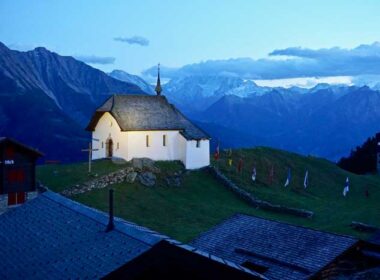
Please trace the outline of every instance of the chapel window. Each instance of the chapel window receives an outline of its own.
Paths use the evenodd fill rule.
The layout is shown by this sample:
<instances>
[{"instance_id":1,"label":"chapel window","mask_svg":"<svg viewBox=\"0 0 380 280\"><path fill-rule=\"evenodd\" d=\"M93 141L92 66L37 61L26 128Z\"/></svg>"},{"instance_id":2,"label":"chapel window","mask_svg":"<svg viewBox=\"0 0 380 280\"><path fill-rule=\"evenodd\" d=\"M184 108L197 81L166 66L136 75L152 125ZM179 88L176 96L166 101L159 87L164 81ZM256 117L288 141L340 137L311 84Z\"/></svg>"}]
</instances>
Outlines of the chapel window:
<instances>
[{"instance_id":1,"label":"chapel window","mask_svg":"<svg viewBox=\"0 0 380 280\"><path fill-rule=\"evenodd\" d=\"M150 138L149 140L149 135L146 135L146 147L149 147L150 142L149 144L149 142Z\"/></svg>"}]
</instances>

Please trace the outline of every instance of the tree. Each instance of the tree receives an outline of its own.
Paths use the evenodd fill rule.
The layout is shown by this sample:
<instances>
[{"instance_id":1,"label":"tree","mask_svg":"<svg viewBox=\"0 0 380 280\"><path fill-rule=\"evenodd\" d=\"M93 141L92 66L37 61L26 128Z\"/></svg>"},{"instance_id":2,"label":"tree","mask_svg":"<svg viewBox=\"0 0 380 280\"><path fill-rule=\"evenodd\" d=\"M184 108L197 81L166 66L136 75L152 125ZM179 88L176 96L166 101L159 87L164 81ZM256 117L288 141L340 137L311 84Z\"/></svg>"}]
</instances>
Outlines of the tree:
<instances>
[{"instance_id":1,"label":"tree","mask_svg":"<svg viewBox=\"0 0 380 280\"><path fill-rule=\"evenodd\" d=\"M350 155L348 157L344 157L340 159L337 165L342 168L346 170L354 173L361 174L371 173L376 171L377 149L377 142L376 137L370 137L360 146L356 147L356 149L351 151Z\"/></svg>"}]
</instances>

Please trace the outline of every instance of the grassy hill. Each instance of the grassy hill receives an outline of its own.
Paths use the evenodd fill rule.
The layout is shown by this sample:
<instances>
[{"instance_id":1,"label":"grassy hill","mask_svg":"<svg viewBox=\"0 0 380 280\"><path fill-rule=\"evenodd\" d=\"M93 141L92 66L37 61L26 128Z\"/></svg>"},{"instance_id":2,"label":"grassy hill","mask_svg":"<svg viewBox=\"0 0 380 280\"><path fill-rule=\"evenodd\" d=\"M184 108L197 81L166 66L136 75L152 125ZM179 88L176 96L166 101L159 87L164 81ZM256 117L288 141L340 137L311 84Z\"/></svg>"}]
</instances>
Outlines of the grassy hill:
<instances>
[{"instance_id":1,"label":"grassy hill","mask_svg":"<svg viewBox=\"0 0 380 280\"><path fill-rule=\"evenodd\" d=\"M118 216L151 228L185 242L189 240L237 212L278 220L323 230L366 238L366 234L356 232L349 227L350 221L355 220L380 226L380 176L361 176L352 174L340 169L332 163L325 160L312 157L304 157L290 153L267 148L233 150L233 167L228 167L225 155L215 164L241 187L253 193L256 197L280 204L314 211L316 216L311 219L300 218L253 208L227 190L205 170L194 171L185 173L181 187L171 187L166 185L164 178L183 168L181 164L174 162L156 162L162 172L158 175L157 186L152 188L145 187L136 182L132 184L126 183L117 184L112 186L115 190L115 212ZM61 191L67 187L84 182L94 177L88 175L86 162L68 165L53 165L39 166L37 172L38 179L54 191ZM72 199L107 212L107 189L101 189L74 196ZM127 166L125 165L116 165L107 160L94 162L94 173L101 175ZM347 197L343 199L342 192L347 175L351 179L350 191ZM283 188L288 166L292 168L292 181L288 188ZM309 171L310 183L308 189L303 190L303 178L306 167ZM257 169L258 182L254 183L250 180L253 163ZM240 175L236 171L236 164L239 158L243 158L243 171ZM275 172L273 184L269 184L268 173L273 164ZM367 187L371 196L367 199L364 194Z\"/></svg>"}]
</instances>

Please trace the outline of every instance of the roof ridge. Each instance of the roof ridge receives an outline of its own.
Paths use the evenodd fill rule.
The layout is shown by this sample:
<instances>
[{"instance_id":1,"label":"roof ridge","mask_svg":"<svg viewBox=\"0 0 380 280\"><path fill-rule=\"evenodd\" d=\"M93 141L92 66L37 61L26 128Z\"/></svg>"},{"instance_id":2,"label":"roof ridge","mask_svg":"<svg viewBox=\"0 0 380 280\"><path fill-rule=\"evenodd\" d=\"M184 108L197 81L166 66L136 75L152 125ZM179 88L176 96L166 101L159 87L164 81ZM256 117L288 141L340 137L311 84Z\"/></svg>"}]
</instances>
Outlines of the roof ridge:
<instances>
[{"instance_id":1,"label":"roof ridge","mask_svg":"<svg viewBox=\"0 0 380 280\"><path fill-rule=\"evenodd\" d=\"M317 232L333 235L341 237L343 237L359 241L359 239L349 235L340 234L326 231L316 229L307 227L305 226L292 224L288 222L285 222L267 218L260 217L255 215L251 215L242 213L235 213L234 215L229 218L231 218L235 216L242 216L251 217L259 219L276 223L304 229L311 230Z\"/></svg>"}]
</instances>

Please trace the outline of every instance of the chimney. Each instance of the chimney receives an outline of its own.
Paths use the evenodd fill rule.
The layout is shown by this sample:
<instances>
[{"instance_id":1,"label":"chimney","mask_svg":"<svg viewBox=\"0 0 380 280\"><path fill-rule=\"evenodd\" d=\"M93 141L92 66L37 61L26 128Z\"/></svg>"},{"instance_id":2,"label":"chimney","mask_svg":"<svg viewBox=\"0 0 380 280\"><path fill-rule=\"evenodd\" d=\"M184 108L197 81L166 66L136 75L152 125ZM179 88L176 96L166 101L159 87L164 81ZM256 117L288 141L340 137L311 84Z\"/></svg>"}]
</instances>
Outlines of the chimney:
<instances>
[{"instance_id":1,"label":"chimney","mask_svg":"<svg viewBox=\"0 0 380 280\"><path fill-rule=\"evenodd\" d=\"M114 228L114 222L113 205L113 194L114 190L112 189L110 189L109 192L109 221L106 230L106 232L112 231Z\"/></svg>"}]
</instances>

